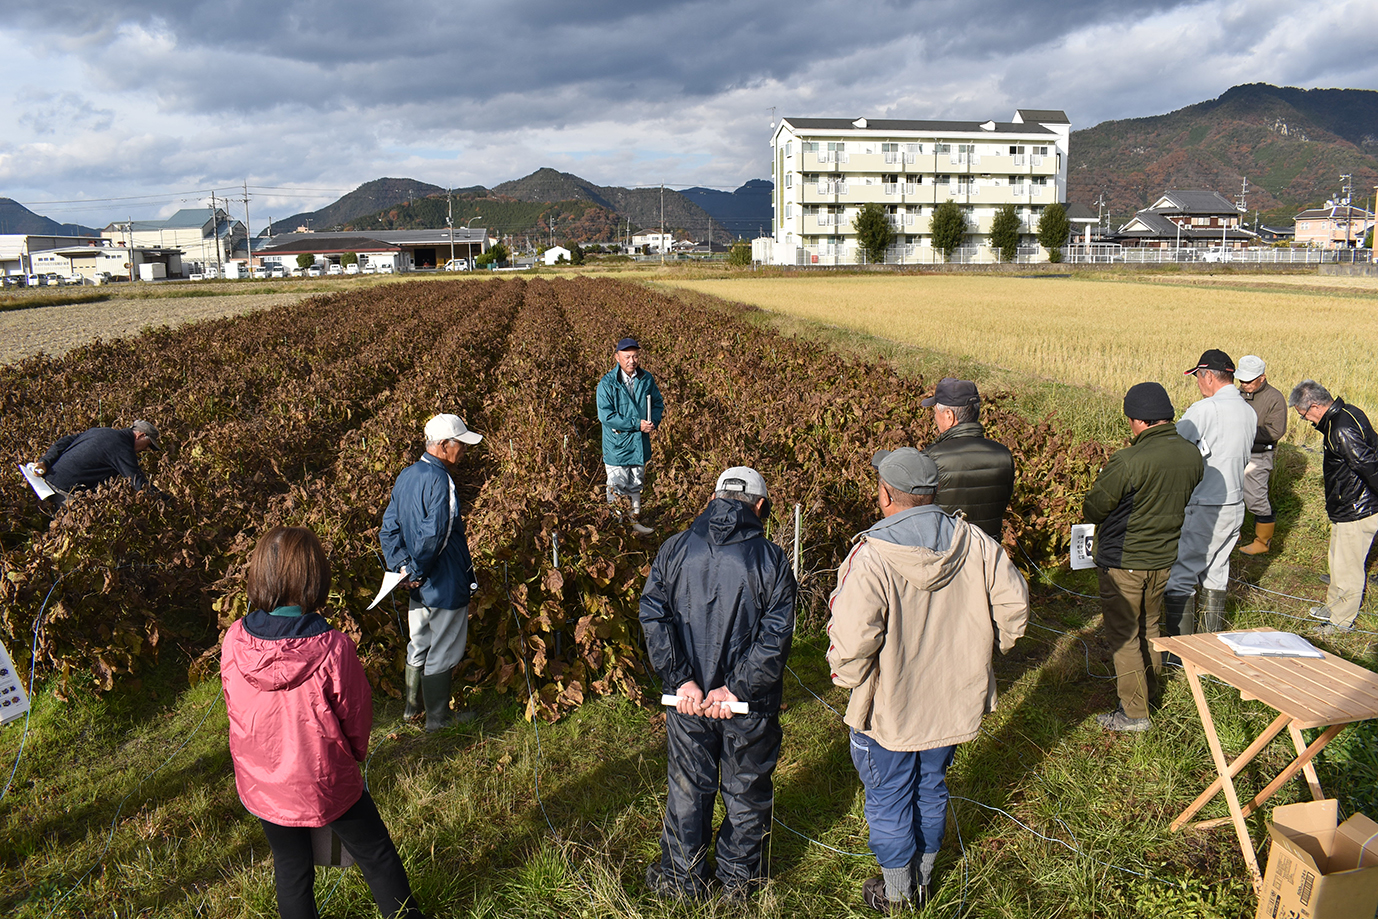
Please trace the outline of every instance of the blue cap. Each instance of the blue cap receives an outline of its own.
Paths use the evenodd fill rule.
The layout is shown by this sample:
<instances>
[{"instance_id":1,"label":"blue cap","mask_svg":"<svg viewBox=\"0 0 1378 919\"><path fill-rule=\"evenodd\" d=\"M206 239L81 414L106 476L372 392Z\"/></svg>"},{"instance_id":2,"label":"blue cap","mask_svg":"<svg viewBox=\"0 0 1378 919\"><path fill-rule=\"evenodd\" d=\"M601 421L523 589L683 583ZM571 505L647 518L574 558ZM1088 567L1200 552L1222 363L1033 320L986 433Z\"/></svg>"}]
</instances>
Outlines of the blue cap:
<instances>
[{"instance_id":1,"label":"blue cap","mask_svg":"<svg viewBox=\"0 0 1378 919\"><path fill-rule=\"evenodd\" d=\"M618 341L614 351L637 350L641 349L639 343L633 338L629 337L625 337Z\"/></svg>"}]
</instances>

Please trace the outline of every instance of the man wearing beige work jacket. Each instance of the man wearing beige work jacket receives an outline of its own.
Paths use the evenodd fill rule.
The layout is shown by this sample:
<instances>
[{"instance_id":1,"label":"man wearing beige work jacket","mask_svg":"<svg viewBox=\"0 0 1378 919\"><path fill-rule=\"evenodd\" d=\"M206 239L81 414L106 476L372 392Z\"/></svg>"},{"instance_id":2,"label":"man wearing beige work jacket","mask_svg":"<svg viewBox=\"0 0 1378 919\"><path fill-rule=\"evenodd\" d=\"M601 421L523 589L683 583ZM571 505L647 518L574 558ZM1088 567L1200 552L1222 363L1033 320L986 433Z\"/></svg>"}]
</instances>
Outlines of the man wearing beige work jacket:
<instances>
[{"instance_id":1,"label":"man wearing beige work jacket","mask_svg":"<svg viewBox=\"0 0 1378 919\"><path fill-rule=\"evenodd\" d=\"M932 458L909 447L877 453L872 461L879 471L878 501L883 519L864 533L839 569L838 585L831 597L829 661L834 684L853 689L844 722L851 728L851 754L865 789L870 846L883 871L863 884L863 902L877 911L924 904L943 836L948 798L945 776L957 745L978 735L982 715L995 706L996 686L991 658L993 646L1005 653L1024 632L1028 614L1028 584L998 544L979 528L933 505L939 474Z\"/></svg>"}]
</instances>

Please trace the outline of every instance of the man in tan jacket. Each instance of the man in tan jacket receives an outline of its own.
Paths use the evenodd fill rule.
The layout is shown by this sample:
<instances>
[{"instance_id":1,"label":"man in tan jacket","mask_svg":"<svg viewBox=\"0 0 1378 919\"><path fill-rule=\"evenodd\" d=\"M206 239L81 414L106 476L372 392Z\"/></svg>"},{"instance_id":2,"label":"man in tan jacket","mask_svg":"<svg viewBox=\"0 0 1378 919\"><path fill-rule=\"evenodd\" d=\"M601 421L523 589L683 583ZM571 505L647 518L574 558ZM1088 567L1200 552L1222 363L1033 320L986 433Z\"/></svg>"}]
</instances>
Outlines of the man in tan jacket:
<instances>
[{"instance_id":1,"label":"man in tan jacket","mask_svg":"<svg viewBox=\"0 0 1378 919\"><path fill-rule=\"evenodd\" d=\"M1028 614L1028 584L997 543L977 527L945 513L933 503L939 475L933 460L914 448L877 452L871 461L879 470L878 502L883 519L864 533L839 569L838 584L831 597L829 661L834 684L853 689L844 722L851 728L851 755L866 791L865 811L870 829L870 846L883 871L863 884L863 901L875 910L924 905L945 826L948 794L944 779L957 745L978 735L982 715L995 706L996 686L991 657L993 645L1005 653L1024 632Z\"/></svg>"}]
</instances>

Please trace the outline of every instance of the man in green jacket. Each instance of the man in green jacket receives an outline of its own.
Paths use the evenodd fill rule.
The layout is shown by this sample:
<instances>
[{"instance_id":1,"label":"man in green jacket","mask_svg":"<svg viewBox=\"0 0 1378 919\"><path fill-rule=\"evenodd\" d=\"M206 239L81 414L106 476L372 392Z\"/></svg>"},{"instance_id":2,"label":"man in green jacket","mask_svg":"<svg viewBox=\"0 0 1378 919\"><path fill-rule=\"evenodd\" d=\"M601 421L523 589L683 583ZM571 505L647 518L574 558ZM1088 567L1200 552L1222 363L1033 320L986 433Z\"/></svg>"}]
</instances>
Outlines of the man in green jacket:
<instances>
[{"instance_id":1,"label":"man in green jacket","mask_svg":"<svg viewBox=\"0 0 1378 919\"><path fill-rule=\"evenodd\" d=\"M653 531L639 522L646 465L650 455L650 435L656 431L663 415L664 407L662 396L651 374L639 366L639 343L628 336L620 340L615 347L616 366L600 379L596 395L598 414L603 430L602 440L607 481L607 500L614 508L614 515L621 516L617 506L621 496L628 497L633 530L639 535L648 535Z\"/></svg>"},{"instance_id":2,"label":"man in green jacket","mask_svg":"<svg viewBox=\"0 0 1378 919\"><path fill-rule=\"evenodd\" d=\"M1146 731L1151 727L1148 704L1161 668L1161 656L1152 649L1152 640L1160 635L1164 591L1177 551L1187 503L1203 475L1204 462L1199 449L1178 434L1173 424L1174 409L1162 384L1145 381L1130 388L1123 402L1133 439L1130 445L1112 455L1084 500L1084 518L1097 526L1094 557L1097 566L1105 632L1112 648L1120 705L1114 712L1098 715L1096 720L1108 731Z\"/></svg>"}]
</instances>

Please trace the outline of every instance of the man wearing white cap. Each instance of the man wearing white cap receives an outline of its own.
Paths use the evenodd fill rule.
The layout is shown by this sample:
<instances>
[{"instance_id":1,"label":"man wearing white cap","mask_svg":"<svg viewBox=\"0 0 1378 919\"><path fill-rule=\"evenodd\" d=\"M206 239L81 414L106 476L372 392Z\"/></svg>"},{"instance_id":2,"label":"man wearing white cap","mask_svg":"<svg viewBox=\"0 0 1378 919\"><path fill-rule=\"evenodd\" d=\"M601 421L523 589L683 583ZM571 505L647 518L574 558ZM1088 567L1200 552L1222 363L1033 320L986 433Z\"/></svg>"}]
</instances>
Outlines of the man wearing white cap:
<instances>
[{"instance_id":1,"label":"man wearing white cap","mask_svg":"<svg viewBox=\"0 0 1378 919\"><path fill-rule=\"evenodd\" d=\"M650 660L668 695L677 695L678 705L667 713L668 785L660 858L646 873L649 887L662 897L699 898L707 894L711 877L708 862L715 799L721 792L725 813L716 843L716 873L727 901L744 901L763 880L764 835L769 828L773 803L773 773L783 739L778 719L784 671L795 625L794 607L797 585L785 552L765 537L763 524L771 509L765 479L751 467L731 467L719 477L712 500L689 528L665 541L652 566L641 598L640 615ZM729 703L744 702L749 712L733 714Z\"/></svg>"},{"instance_id":2,"label":"man wearing white cap","mask_svg":"<svg viewBox=\"0 0 1378 919\"><path fill-rule=\"evenodd\" d=\"M437 731L456 722L450 708L452 671L463 655L467 638L469 598L475 585L473 568L453 475L468 446L481 442L482 436L469 430L457 415L440 413L425 424L425 451L418 461L400 472L383 516L380 540L388 570L406 572L401 585L409 589L409 640L406 659L404 720L416 720L424 710L426 731Z\"/></svg>"},{"instance_id":3,"label":"man wearing white cap","mask_svg":"<svg viewBox=\"0 0 1378 919\"><path fill-rule=\"evenodd\" d=\"M1256 555L1269 552L1275 528L1276 517L1269 498L1269 486L1275 460L1275 448L1287 430L1287 409L1285 396L1267 383L1265 362L1257 355L1245 355L1239 362L1234 376L1244 399L1254 410L1257 417L1257 427L1243 481L1244 508L1255 515L1255 534L1253 542L1239 549L1243 554Z\"/></svg>"}]
</instances>

